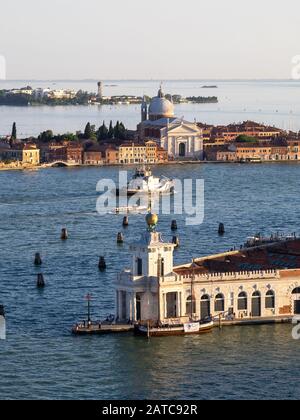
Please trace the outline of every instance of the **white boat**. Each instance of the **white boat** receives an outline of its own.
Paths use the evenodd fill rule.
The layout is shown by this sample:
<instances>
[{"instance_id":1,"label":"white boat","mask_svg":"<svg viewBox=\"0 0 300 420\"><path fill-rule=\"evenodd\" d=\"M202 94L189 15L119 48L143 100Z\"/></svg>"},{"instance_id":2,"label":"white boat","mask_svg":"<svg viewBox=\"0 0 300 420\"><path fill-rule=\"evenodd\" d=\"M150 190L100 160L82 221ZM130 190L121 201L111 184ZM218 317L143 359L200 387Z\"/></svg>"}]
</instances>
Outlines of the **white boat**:
<instances>
[{"instance_id":1,"label":"white boat","mask_svg":"<svg viewBox=\"0 0 300 420\"><path fill-rule=\"evenodd\" d=\"M143 167L142 169L136 169L136 170L132 178L127 185L127 189L118 192L130 196L137 194L147 194L151 193L160 194L173 194L175 187L175 182L171 179L163 176L161 177L157 177L153 176L152 171L148 168Z\"/></svg>"},{"instance_id":2,"label":"white boat","mask_svg":"<svg viewBox=\"0 0 300 420\"><path fill-rule=\"evenodd\" d=\"M208 333L212 332L214 325L213 321L209 320L210 321L195 322L191 322L183 324L173 325L163 325L158 327L154 327L145 325L135 325L135 334L140 335L151 337L156 337L173 336L182 335L201 334Z\"/></svg>"},{"instance_id":3,"label":"white boat","mask_svg":"<svg viewBox=\"0 0 300 420\"><path fill-rule=\"evenodd\" d=\"M148 212L149 208L145 206L141 206L135 205L137 206L131 206L117 207L110 212L110 214L118 215L119 214L145 214Z\"/></svg>"}]
</instances>

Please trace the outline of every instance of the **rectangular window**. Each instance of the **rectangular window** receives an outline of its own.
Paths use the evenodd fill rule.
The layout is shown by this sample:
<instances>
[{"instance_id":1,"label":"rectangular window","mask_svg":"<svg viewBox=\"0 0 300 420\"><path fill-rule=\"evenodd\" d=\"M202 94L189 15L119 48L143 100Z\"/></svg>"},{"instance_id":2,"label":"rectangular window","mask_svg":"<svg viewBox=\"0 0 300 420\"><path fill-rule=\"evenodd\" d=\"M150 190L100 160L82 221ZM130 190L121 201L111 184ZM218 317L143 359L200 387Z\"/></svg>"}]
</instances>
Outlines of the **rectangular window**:
<instances>
[{"instance_id":1,"label":"rectangular window","mask_svg":"<svg viewBox=\"0 0 300 420\"><path fill-rule=\"evenodd\" d=\"M141 258L138 258L137 261L137 274L138 276L142 276L143 274L143 262Z\"/></svg>"}]
</instances>

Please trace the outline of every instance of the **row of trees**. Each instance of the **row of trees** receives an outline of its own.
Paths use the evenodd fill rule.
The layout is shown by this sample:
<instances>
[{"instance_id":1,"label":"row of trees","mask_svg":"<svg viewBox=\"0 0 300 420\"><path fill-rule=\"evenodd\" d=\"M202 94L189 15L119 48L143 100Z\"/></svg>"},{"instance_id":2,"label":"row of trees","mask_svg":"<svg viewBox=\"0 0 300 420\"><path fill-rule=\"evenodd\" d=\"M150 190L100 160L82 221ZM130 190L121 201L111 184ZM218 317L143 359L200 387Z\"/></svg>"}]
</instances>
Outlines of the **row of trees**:
<instances>
[{"instance_id":1,"label":"row of trees","mask_svg":"<svg viewBox=\"0 0 300 420\"><path fill-rule=\"evenodd\" d=\"M108 128L104 121L97 131L94 125L89 124L88 122L85 128L83 136L84 139L92 139L96 140L96 139L100 142L104 140L111 139L122 139L120 140L126 139L127 131L123 123L118 121L114 126L111 120Z\"/></svg>"},{"instance_id":2,"label":"row of trees","mask_svg":"<svg viewBox=\"0 0 300 420\"><path fill-rule=\"evenodd\" d=\"M127 131L123 123L118 121L114 126L111 120L108 128L104 121L97 131L95 125L87 124L83 133L79 132L75 134L71 133L67 133L60 135L54 135L53 130L47 130L42 132L36 139L32 138L32 140L37 140L44 143L48 143L52 141L61 141L66 140L70 141L89 140L94 140L100 142L105 140L118 139L122 140L126 139ZM17 127L14 121L12 129L10 140L12 144L17 138Z\"/></svg>"}]
</instances>

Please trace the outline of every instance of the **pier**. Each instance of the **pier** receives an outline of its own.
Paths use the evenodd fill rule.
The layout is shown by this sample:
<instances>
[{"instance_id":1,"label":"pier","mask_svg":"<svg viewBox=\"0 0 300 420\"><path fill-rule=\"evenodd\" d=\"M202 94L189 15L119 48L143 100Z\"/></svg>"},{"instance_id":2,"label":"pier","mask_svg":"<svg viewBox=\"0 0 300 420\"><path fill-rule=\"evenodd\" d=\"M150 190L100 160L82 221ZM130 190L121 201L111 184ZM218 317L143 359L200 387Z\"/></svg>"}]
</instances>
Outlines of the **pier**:
<instances>
[{"instance_id":1,"label":"pier","mask_svg":"<svg viewBox=\"0 0 300 420\"><path fill-rule=\"evenodd\" d=\"M100 335L111 334L128 333L134 331L134 325L130 324L108 324L97 322L90 323L86 323L76 324L72 329L72 333L75 335Z\"/></svg>"},{"instance_id":2,"label":"pier","mask_svg":"<svg viewBox=\"0 0 300 420\"><path fill-rule=\"evenodd\" d=\"M84 323L76 324L72 329L72 333L75 335L106 335L110 334L133 333L135 329L135 325L131 324L112 324L97 322L93 322L89 324L86 322ZM274 325L277 324L291 324L293 319L289 314L289 316L267 317L258 317L249 319L234 319L230 320L222 318L220 322L216 320L214 322L214 328L240 326Z\"/></svg>"},{"instance_id":3,"label":"pier","mask_svg":"<svg viewBox=\"0 0 300 420\"><path fill-rule=\"evenodd\" d=\"M266 325L283 324L292 323L293 317L289 315L288 316L266 317L259 317L243 319L221 320L221 326L227 327L232 326L245 326L262 325ZM219 325L216 321L214 327L218 327Z\"/></svg>"}]
</instances>

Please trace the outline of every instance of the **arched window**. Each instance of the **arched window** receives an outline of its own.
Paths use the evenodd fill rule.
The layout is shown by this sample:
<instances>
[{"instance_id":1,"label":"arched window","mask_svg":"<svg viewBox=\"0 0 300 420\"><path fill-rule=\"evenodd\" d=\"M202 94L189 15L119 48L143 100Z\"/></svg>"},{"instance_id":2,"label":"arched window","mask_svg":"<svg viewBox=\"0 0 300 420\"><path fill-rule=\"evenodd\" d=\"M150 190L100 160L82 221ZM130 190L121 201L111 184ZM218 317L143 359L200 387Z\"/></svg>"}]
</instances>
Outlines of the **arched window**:
<instances>
[{"instance_id":1,"label":"arched window","mask_svg":"<svg viewBox=\"0 0 300 420\"><path fill-rule=\"evenodd\" d=\"M275 293L272 291L268 291L266 295L266 299L265 304L266 309L275 309Z\"/></svg>"},{"instance_id":2,"label":"arched window","mask_svg":"<svg viewBox=\"0 0 300 420\"><path fill-rule=\"evenodd\" d=\"M224 312L225 308L225 302L224 295L222 294L218 294L215 299L215 312Z\"/></svg>"},{"instance_id":3,"label":"arched window","mask_svg":"<svg viewBox=\"0 0 300 420\"><path fill-rule=\"evenodd\" d=\"M203 295L201 299L200 310L201 316L201 320L203 320L206 318L210 317L211 313L210 306L210 299L209 295Z\"/></svg>"},{"instance_id":4,"label":"arched window","mask_svg":"<svg viewBox=\"0 0 300 420\"><path fill-rule=\"evenodd\" d=\"M261 295L259 291L257 291L253 293L252 298L252 316L255 317L260 317L261 315Z\"/></svg>"},{"instance_id":5,"label":"arched window","mask_svg":"<svg viewBox=\"0 0 300 420\"><path fill-rule=\"evenodd\" d=\"M196 314L196 300L194 296L192 298L191 294L187 299L186 304L186 315Z\"/></svg>"},{"instance_id":6,"label":"arched window","mask_svg":"<svg viewBox=\"0 0 300 420\"><path fill-rule=\"evenodd\" d=\"M294 289L292 293L293 294L299 294L300 296L300 287L298 287Z\"/></svg>"},{"instance_id":7,"label":"arched window","mask_svg":"<svg viewBox=\"0 0 300 420\"><path fill-rule=\"evenodd\" d=\"M241 292L238 297L238 310L242 310L240 311L247 310L248 308L248 303L247 296L246 292Z\"/></svg>"}]
</instances>

